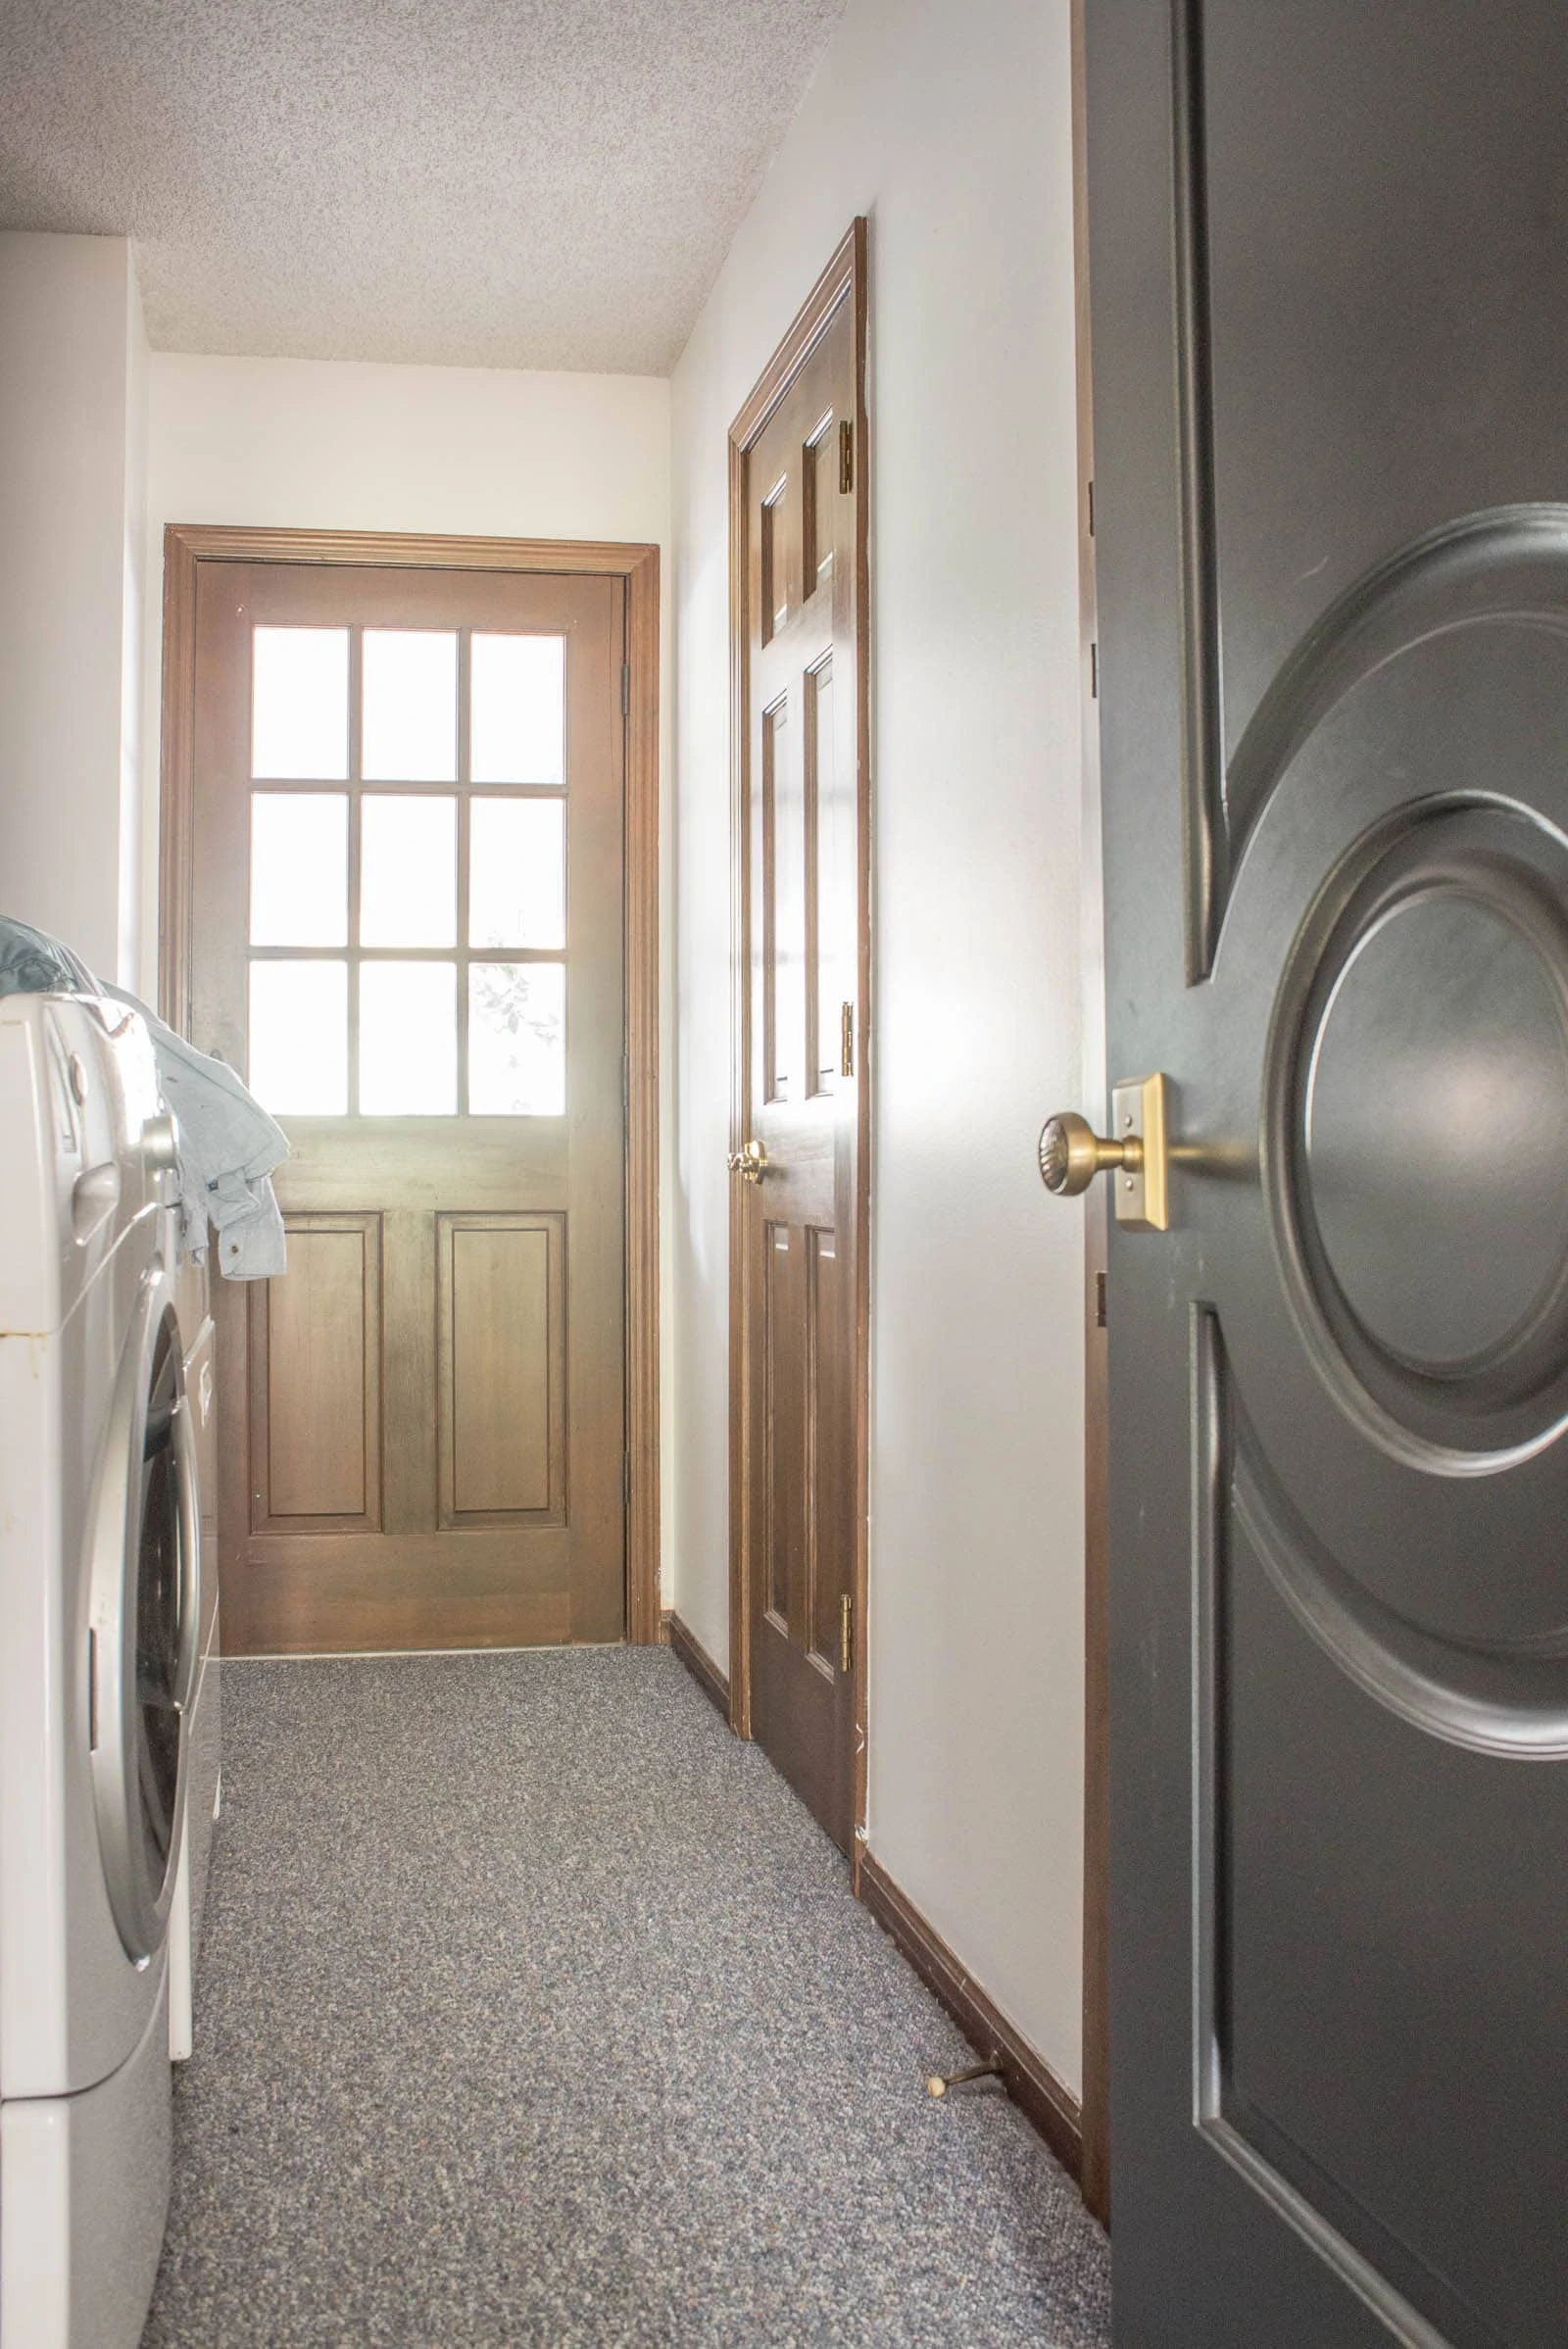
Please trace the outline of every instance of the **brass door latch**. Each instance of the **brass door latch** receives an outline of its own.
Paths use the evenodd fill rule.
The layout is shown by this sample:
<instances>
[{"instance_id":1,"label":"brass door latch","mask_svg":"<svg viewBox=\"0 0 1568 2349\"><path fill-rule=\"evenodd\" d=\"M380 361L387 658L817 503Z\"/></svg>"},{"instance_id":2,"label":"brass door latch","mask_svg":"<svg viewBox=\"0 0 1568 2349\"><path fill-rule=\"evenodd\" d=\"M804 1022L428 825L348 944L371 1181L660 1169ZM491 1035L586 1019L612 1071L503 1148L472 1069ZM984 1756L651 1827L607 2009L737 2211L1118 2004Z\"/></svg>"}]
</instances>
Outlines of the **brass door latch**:
<instances>
[{"instance_id":1,"label":"brass door latch","mask_svg":"<svg viewBox=\"0 0 1568 2349\"><path fill-rule=\"evenodd\" d=\"M726 1161L730 1172L740 1174L743 1180L753 1184L760 1183L768 1167L765 1151L760 1142L754 1139L746 1144L740 1151L730 1153Z\"/></svg>"},{"instance_id":2,"label":"brass door latch","mask_svg":"<svg viewBox=\"0 0 1568 2349\"><path fill-rule=\"evenodd\" d=\"M1162 1073L1118 1085L1112 1091L1112 1136L1099 1137L1084 1118L1070 1110L1049 1118L1039 1138L1039 1162L1042 1181L1056 1196L1071 1197L1086 1191L1099 1172L1112 1175L1115 1218L1127 1229L1160 1231L1169 1229L1167 1109L1167 1081Z\"/></svg>"}]
</instances>

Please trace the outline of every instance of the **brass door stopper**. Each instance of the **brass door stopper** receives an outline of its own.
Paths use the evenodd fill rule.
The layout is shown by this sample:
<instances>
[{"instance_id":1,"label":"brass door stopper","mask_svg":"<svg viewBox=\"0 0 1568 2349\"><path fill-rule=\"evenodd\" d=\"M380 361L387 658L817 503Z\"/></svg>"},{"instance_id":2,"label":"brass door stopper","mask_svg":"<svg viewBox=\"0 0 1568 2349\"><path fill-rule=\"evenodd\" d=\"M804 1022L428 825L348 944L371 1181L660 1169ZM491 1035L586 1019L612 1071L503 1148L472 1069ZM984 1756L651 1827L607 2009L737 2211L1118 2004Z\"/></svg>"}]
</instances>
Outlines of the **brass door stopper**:
<instances>
[{"instance_id":1,"label":"brass door stopper","mask_svg":"<svg viewBox=\"0 0 1568 2349\"><path fill-rule=\"evenodd\" d=\"M986 2078L1003 2078L1003 2068L994 2055L990 2061L959 2070L948 2076L934 2075L928 2076L926 2083L930 2095L934 2098L942 2098L950 2088Z\"/></svg>"}]
</instances>

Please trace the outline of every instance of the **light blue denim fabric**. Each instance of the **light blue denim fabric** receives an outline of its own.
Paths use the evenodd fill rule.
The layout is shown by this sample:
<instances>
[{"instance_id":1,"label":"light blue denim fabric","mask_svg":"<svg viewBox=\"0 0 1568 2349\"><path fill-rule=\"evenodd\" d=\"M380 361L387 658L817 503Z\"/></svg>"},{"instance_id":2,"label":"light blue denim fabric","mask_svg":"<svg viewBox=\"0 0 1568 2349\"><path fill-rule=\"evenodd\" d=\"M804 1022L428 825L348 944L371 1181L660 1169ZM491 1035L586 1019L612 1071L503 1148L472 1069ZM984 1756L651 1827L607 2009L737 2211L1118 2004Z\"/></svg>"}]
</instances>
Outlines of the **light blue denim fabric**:
<instances>
[{"instance_id":1,"label":"light blue denim fabric","mask_svg":"<svg viewBox=\"0 0 1568 2349\"><path fill-rule=\"evenodd\" d=\"M209 1221L216 1232L219 1270L228 1279L253 1280L282 1275L286 1267L285 1234L270 1174L289 1154L287 1138L231 1068L181 1039L132 995L116 987L101 986L99 992L138 1011L147 1023L156 1053L160 1085L178 1125L180 1151L180 1217L182 1248L199 1259L207 1248Z\"/></svg>"}]
</instances>

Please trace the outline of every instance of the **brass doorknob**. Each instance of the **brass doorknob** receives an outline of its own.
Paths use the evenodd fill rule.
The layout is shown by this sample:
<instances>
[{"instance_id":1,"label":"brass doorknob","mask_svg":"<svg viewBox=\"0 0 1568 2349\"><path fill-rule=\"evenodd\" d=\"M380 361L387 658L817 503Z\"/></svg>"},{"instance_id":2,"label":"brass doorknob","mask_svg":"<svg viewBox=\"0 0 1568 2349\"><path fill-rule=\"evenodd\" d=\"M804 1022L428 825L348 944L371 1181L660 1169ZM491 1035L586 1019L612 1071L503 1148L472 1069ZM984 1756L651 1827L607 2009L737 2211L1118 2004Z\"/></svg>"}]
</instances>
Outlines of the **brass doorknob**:
<instances>
[{"instance_id":1,"label":"brass doorknob","mask_svg":"<svg viewBox=\"0 0 1568 2349\"><path fill-rule=\"evenodd\" d=\"M1164 1231L1169 1223L1167 1188L1167 1090L1165 1077L1157 1075L1114 1087L1112 1099L1114 1137L1099 1137L1085 1118L1070 1110L1050 1117L1041 1132L1038 1149L1039 1169L1044 1184L1054 1195L1070 1198L1086 1191L1100 1172L1113 1176L1116 1221L1135 1229Z\"/></svg>"},{"instance_id":2,"label":"brass doorknob","mask_svg":"<svg viewBox=\"0 0 1568 2349\"><path fill-rule=\"evenodd\" d=\"M1143 1160L1142 1138L1109 1139L1097 1136L1086 1119L1071 1111L1052 1115L1042 1130L1039 1142L1039 1165L1043 1182L1054 1195L1072 1197L1085 1192L1099 1173L1123 1169L1141 1171Z\"/></svg>"},{"instance_id":3,"label":"brass doorknob","mask_svg":"<svg viewBox=\"0 0 1568 2349\"><path fill-rule=\"evenodd\" d=\"M726 1162L730 1171L741 1175L743 1180L753 1184L760 1184L767 1167L766 1155L761 1143L753 1138L740 1151L730 1153Z\"/></svg>"}]
</instances>

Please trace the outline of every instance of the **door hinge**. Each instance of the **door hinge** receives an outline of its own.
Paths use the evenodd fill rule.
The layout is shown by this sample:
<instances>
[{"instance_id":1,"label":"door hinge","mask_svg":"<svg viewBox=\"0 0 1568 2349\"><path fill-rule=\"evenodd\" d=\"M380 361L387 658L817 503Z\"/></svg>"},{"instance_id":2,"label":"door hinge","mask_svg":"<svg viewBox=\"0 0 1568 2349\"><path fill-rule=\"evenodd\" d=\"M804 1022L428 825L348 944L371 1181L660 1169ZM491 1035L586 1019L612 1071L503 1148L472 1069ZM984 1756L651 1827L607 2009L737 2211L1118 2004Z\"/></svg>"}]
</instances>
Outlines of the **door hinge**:
<instances>
[{"instance_id":1,"label":"door hinge","mask_svg":"<svg viewBox=\"0 0 1568 2349\"><path fill-rule=\"evenodd\" d=\"M622 662L620 676L621 712L623 716L629 715L630 702L631 673L629 662Z\"/></svg>"},{"instance_id":2,"label":"door hinge","mask_svg":"<svg viewBox=\"0 0 1568 2349\"><path fill-rule=\"evenodd\" d=\"M841 1021L841 1074L846 1078L854 1077L855 1069L854 1033L854 1008L852 1003L846 1002L842 1004Z\"/></svg>"},{"instance_id":3,"label":"door hinge","mask_svg":"<svg viewBox=\"0 0 1568 2349\"><path fill-rule=\"evenodd\" d=\"M1087 520L1088 534L1092 539L1095 535L1095 485L1092 477L1087 483Z\"/></svg>"},{"instance_id":4,"label":"door hinge","mask_svg":"<svg viewBox=\"0 0 1568 2349\"><path fill-rule=\"evenodd\" d=\"M854 485L853 424L847 418L841 420L839 428L839 487L841 494L849 493Z\"/></svg>"},{"instance_id":5,"label":"door hinge","mask_svg":"<svg viewBox=\"0 0 1568 2349\"><path fill-rule=\"evenodd\" d=\"M622 1484L623 1507L629 1509L631 1498L631 1466L629 1453L623 1453L623 1471Z\"/></svg>"},{"instance_id":6,"label":"door hinge","mask_svg":"<svg viewBox=\"0 0 1568 2349\"><path fill-rule=\"evenodd\" d=\"M847 1677L852 1671L854 1662L854 1601L852 1593L843 1593L840 1602L840 1673Z\"/></svg>"},{"instance_id":7,"label":"door hinge","mask_svg":"<svg viewBox=\"0 0 1568 2349\"><path fill-rule=\"evenodd\" d=\"M1091 698L1098 698L1098 642L1092 639L1090 648L1091 660Z\"/></svg>"},{"instance_id":8,"label":"door hinge","mask_svg":"<svg viewBox=\"0 0 1568 2349\"><path fill-rule=\"evenodd\" d=\"M1096 1272L1096 1326L1103 1330L1107 1325L1107 1274L1103 1269Z\"/></svg>"}]
</instances>

